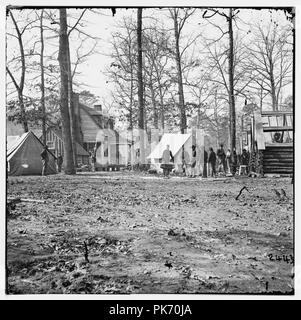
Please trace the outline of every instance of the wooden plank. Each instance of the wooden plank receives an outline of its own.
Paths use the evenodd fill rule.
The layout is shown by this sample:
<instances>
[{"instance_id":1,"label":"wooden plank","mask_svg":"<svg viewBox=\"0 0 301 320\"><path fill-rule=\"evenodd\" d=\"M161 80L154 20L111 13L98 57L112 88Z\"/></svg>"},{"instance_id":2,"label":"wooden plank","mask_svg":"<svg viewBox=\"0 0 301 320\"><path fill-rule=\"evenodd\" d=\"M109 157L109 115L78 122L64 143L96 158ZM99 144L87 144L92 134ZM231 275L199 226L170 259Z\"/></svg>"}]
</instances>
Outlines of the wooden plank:
<instances>
[{"instance_id":1,"label":"wooden plank","mask_svg":"<svg viewBox=\"0 0 301 320\"><path fill-rule=\"evenodd\" d=\"M293 173L293 169L288 168L278 169L272 170L268 168L263 168L264 173Z\"/></svg>"},{"instance_id":2,"label":"wooden plank","mask_svg":"<svg viewBox=\"0 0 301 320\"><path fill-rule=\"evenodd\" d=\"M284 115L282 114L289 115L293 115L293 112L289 111L262 111L261 114L262 117L267 116L271 116Z\"/></svg>"},{"instance_id":3,"label":"wooden plank","mask_svg":"<svg viewBox=\"0 0 301 320\"><path fill-rule=\"evenodd\" d=\"M288 160L293 161L294 159L292 155L284 155L282 156L283 155L279 156L278 154L276 158L274 155L264 155L264 160L268 160L266 161L274 159L283 160Z\"/></svg>"},{"instance_id":4,"label":"wooden plank","mask_svg":"<svg viewBox=\"0 0 301 320\"><path fill-rule=\"evenodd\" d=\"M266 142L265 145L267 150L270 147L293 147L293 143L292 142L288 143L272 143Z\"/></svg>"},{"instance_id":5,"label":"wooden plank","mask_svg":"<svg viewBox=\"0 0 301 320\"><path fill-rule=\"evenodd\" d=\"M277 153L281 152L280 153L284 152L286 153L290 153L292 154L294 149L293 148L288 146L289 147L281 146L274 147L272 146L266 146L266 152L268 153L270 152Z\"/></svg>"},{"instance_id":6,"label":"wooden plank","mask_svg":"<svg viewBox=\"0 0 301 320\"><path fill-rule=\"evenodd\" d=\"M280 127L274 126L270 126L272 127L263 127L263 132L267 132L276 131L274 132L283 131L293 131L293 127L289 126L278 126Z\"/></svg>"},{"instance_id":7,"label":"wooden plank","mask_svg":"<svg viewBox=\"0 0 301 320\"><path fill-rule=\"evenodd\" d=\"M263 161L268 162L291 162L289 163L293 162L293 158L279 158L277 157L278 158L274 157L276 158L269 157L271 158L264 157Z\"/></svg>"},{"instance_id":8,"label":"wooden plank","mask_svg":"<svg viewBox=\"0 0 301 320\"><path fill-rule=\"evenodd\" d=\"M269 167L267 166L274 167L291 167L293 166L293 162L275 162L277 161L269 162L265 162L264 160L263 165L264 166Z\"/></svg>"},{"instance_id":9,"label":"wooden plank","mask_svg":"<svg viewBox=\"0 0 301 320\"><path fill-rule=\"evenodd\" d=\"M263 166L264 171L282 171L286 170L287 171L293 171L293 166Z\"/></svg>"}]
</instances>

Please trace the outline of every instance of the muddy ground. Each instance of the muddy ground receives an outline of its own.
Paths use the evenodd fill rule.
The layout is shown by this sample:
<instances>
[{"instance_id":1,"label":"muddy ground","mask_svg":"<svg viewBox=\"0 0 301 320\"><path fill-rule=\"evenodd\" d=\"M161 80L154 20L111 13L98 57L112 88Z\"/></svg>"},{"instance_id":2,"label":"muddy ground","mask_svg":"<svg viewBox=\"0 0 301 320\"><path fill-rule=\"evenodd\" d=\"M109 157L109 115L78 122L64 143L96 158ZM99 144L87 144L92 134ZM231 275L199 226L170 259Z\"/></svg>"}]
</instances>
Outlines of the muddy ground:
<instances>
[{"instance_id":1,"label":"muddy ground","mask_svg":"<svg viewBox=\"0 0 301 320\"><path fill-rule=\"evenodd\" d=\"M7 212L7 294L76 294L80 293L101 294L191 294L207 293L293 294L293 265L294 261L293 238L293 196L291 178L246 178L196 179L177 177L166 179L154 175L123 172L98 172L94 173L80 173L75 176L56 175L44 177L8 177L7 196L44 200L46 203L22 202L16 205L15 209ZM276 195L271 189L285 190L287 197ZM235 199L243 185L247 187L237 200Z\"/></svg>"}]
</instances>

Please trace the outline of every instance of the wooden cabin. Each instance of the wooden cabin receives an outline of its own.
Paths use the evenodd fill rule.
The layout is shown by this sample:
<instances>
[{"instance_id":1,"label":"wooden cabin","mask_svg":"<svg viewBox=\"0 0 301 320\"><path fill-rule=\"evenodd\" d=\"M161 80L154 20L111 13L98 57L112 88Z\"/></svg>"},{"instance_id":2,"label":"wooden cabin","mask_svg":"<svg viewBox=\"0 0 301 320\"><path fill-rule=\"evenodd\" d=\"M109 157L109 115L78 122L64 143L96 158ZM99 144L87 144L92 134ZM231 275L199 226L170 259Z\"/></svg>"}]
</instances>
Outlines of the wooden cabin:
<instances>
[{"instance_id":1,"label":"wooden cabin","mask_svg":"<svg viewBox=\"0 0 301 320\"><path fill-rule=\"evenodd\" d=\"M85 105L79 102L79 98L75 103L75 113L77 117L77 127L78 141L87 152L92 152L96 146L96 170L111 169L115 170L127 165L130 160L131 141L114 130L114 122L113 117L106 115L102 110L102 105L96 105L92 108Z\"/></svg>"}]
</instances>

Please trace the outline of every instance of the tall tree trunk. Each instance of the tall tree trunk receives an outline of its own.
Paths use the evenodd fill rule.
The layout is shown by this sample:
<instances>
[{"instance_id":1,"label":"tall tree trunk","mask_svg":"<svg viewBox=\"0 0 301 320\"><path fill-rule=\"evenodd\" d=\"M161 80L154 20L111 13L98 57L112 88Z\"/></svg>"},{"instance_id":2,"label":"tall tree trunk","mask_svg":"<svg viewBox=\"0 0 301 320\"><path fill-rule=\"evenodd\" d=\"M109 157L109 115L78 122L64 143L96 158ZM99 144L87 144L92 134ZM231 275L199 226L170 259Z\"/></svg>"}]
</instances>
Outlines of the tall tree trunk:
<instances>
[{"instance_id":1,"label":"tall tree trunk","mask_svg":"<svg viewBox=\"0 0 301 320\"><path fill-rule=\"evenodd\" d=\"M133 171L134 167L135 154L134 145L134 141L133 124L133 71L131 68L131 74L130 91L130 121L131 139L131 168Z\"/></svg>"},{"instance_id":2,"label":"tall tree trunk","mask_svg":"<svg viewBox=\"0 0 301 320\"><path fill-rule=\"evenodd\" d=\"M181 59L179 45L179 36L180 38L179 32L178 21L178 17L176 12L174 12L174 29L176 56L177 73L178 87L179 100L180 118L180 129L182 134L186 132L187 126L186 114L185 107L184 96L183 87L182 72Z\"/></svg>"},{"instance_id":3,"label":"tall tree trunk","mask_svg":"<svg viewBox=\"0 0 301 320\"><path fill-rule=\"evenodd\" d=\"M219 147L220 139L219 121L217 110L217 91L215 91L214 100L214 115L216 126L216 134L217 140L216 145L217 149Z\"/></svg>"},{"instance_id":4,"label":"tall tree trunk","mask_svg":"<svg viewBox=\"0 0 301 320\"><path fill-rule=\"evenodd\" d=\"M158 115L157 105L155 97L155 91L153 85L152 80L151 78L150 85L151 97L153 108L153 124L155 129L158 129L159 118Z\"/></svg>"},{"instance_id":5,"label":"tall tree trunk","mask_svg":"<svg viewBox=\"0 0 301 320\"><path fill-rule=\"evenodd\" d=\"M68 91L69 87L68 82L68 47L67 24L67 17L66 8L61 8L63 9L59 9L60 15L60 26L59 49L59 58L60 71L61 83L61 90L60 107L62 122L62 130L64 146L64 170L66 174L75 174L76 172L74 165L72 143L70 125L70 120L68 98Z\"/></svg>"},{"instance_id":6,"label":"tall tree trunk","mask_svg":"<svg viewBox=\"0 0 301 320\"><path fill-rule=\"evenodd\" d=\"M70 124L71 138L72 142L73 160L75 166L77 166L77 156L76 143L77 139L76 138L77 130L79 130L79 128L77 128L77 121L74 109L74 105L73 84L73 79L71 69L70 47L69 44L69 36L67 39L68 43L67 47L68 53L67 51L68 59L68 74L69 94L69 106Z\"/></svg>"},{"instance_id":7,"label":"tall tree trunk","mask_svg":"<svg viewBox=\"0 0 301 320\"><path fill-rule=\"evenodd\" d=\"M163 95L161 81L160 82L160 77L157 67L156 69L156 74L158 83L159 93L160 103L159 107L159 111L157 111L159 117L159 113L160 115L160 123L162 131L164 132L165 121L164 112L164 99Z\"/></svg>"},{"instance_id":8,"label":"tall tree trunk","mask_svg":"<svg viewBox=\"0 0 301 320\"><path fill-rule=\"evenodd\" d=\"M159 82L159 86L160 102L160 120L162 133L164 133L165 126L165 122L164 107L164 101L161 85Z\"/></svg>"},{"instance_id":9,"label":"tall tree trunk","mask_svg":"<svg viewBox=\"0 0 301 320\"><path fill-rule=\"evenodd\" d=\"M269 58L270 68L270 75L271 91L272 105L273 111L278 111L278 101L276 95L276 90L274 76L274 70L273 66L272 57Z\"/></svg>"},{"instance_id":10,"label":"tall tree trunk","mask_svg":"<svg viewBox=\"0 0 301 320\"><path fill-rule=\"evenodd\" d=\"M235 107L234 86L234 79L233 81L234 75L233 76L234 66L234 55L233 34L233 28L232 24L233 20L233 10L231 7L229 10L228 26L229 30L229 107L230 129L230 146L231 154L233 154L233 149L236 148L236 118Z\"/></svg>"},{"instance_id":11,"label":"tall tree trunk","mask_svg":"<svg viewBox=\"0 0 301 320\"><path fill-rule=\"evenodd\" d=\"M164 107L162 102L161 105L161 126L162 132L164 132L165 126L165 122L164 111Z\"/></svg>"},{"instance_id":12,"label":"tall tree trunk","mask_svg":"<svg viewBox=\"0 0 301 320\"><path fill-rule=\"evenodd\" d=\"M41 98L42 118L42 141L45 146L46 144L46 117L45 98L45 85L44 66L44 50L43 23L43 19L44 9L42 9L40 19L40 39L41 45L40 58L41 78Z\"/></svg>"},{"instance_id":13,"label":"tall tree trunk","mask_svg":"<svg viewBox=\"0 0 301 320\"><path fill-rule=\"evenodd\" d=\"M21 112L22 124L25 133L29 131L27 119L25 109L23 95L22 91L18 91L18 99L20 107Z\"/></svg>"},{"instance_id":14,"label":"tall tree trunk","mask_svg":"<svg viewBox=\"0 0 301 320\"><path fill-rule=\"evenodd\" d=\"M137 11L137 34L138 56L138 68L137 72L138 82L138 93L139 115L138 124L140 135L140 157L139 161L141 165L145 165L145 145L144 140L145 142L144 131L144 108L143 91L143 87L142 64L142 8L138 8Z\"/></svg>"}]
</instances>

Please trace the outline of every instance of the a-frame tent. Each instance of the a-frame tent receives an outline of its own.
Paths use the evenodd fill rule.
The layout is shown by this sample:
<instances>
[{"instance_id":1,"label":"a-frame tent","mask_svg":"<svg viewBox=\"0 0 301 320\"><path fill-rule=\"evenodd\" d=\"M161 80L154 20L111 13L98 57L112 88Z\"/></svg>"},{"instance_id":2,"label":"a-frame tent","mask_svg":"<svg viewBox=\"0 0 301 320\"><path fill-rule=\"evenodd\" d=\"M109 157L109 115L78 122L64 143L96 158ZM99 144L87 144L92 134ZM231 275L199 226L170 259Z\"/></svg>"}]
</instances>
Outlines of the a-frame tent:
<instances>
[{"instance_id":1,"label":"a-frame tent","mask_svg":"<svg viewBox=\"0 0 301 320\"><path fill-rule=\"evenodd\" d=\"M42 163L40 155L43 149L43 144L36 136L32 131L30 131L17 138L10 139L10 137L7 137L7 155L8 175L12 175L16 176L23 175L41 175L42 169ZM49 161L48 163L47 174L56 174L56 162L55 164L56 157L48 150Z\"/></svg>"},{"instance_id":2,"label":"a-frame tent","mask_svg":"<svg viewBox=\"0 0 301 320\"><path fill-rule=\"evenodd\" d=\"M157 169L159 168L158 164L160 164L160 160L162 157L163 152L166 148L168 144L170 149L174 157L174 163L177 171L181 170L182 158L182 147L184 147L185 156L187 163L191 157L192 136L190 133L186 134L179 134L167 133L162 136L160 141L153 150L147 158L152 162L150 163L154 165Z\"/></svg>"}]
</instances>

